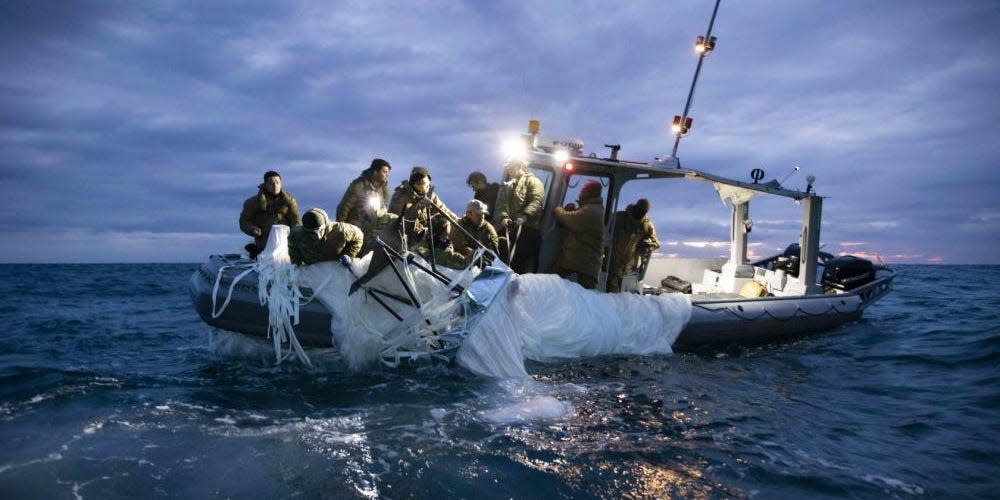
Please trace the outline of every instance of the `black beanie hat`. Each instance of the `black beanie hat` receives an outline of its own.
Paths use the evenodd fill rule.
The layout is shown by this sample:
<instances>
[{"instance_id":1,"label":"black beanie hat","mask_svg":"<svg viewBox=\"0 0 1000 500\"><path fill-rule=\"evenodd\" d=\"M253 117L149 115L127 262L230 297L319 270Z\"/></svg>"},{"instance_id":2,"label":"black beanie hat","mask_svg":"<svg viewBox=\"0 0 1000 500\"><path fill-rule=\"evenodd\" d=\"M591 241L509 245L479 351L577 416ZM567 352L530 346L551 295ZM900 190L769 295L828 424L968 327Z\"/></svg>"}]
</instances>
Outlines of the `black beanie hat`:
<instances>
[{"instance_id":1,"label":"black beanie hat","mask_svg":"<svg viewBox=\"0 0 1000 500\"><path fill-rule=\"evenodd\" d=\"M647 199L643 198L638 200L632 207L631 213L633 217L637 219L641 219L647 215L650 207L650 203Z\"/></svg>"},{"instance_id":2,"label":"black beanie hat","mask_svg":"<svg viewBox=\"0 0 1000 500\"><path fill-rule=\"evenodd\" d=\"M329 216L322 208L315 207L308 210L302 217L302 225L303 229L314 232L317 232L329 222Z\"/></svg>"},{"instance_id":3,"label":"black beanie hat","mask_svg":"<svg viewBox=\"0 0 1000 500\"><path fill-rule=\"evenodd\" d=\"M602 188L601 183L592 180L585 183L580 192L579 199L581 201L587 200L600 197Z\"/></svg>"},{"instance_id":4,"label":"black beanie hat","mask_svg":"<svg viewBox=\"0 0 1000 500\"><path fill-rule=\"evenodd\" d=\"M414 166L409 177L409 183L414 183L418 182L421 178L426 177L430 182L431 177L427 168L420 166Z\"/></svg>"},{"instance_id":5,"label":"black beanie hat","mask_svg":"<svg viewBox=\"0 0 1000 500\"><path fill-rule=\"evenodd\" d=\"M380 158L376 158L372 160L369 170L373 171L384 166L388 167L391 171L391 165L385 160Z\"/></svg>"},{"instance_id":6,"label":"black beanie hat","mask_svg":"<svg viewBox=\"0 0 1000 500\"><path fill-rule=\"evenodd\" d=\"M302 224L303 228L310 231L314 231L319 229L320 225L319 218L316 213L312 212L308 212L302 216Z\"/></svg>"}]
</instances>

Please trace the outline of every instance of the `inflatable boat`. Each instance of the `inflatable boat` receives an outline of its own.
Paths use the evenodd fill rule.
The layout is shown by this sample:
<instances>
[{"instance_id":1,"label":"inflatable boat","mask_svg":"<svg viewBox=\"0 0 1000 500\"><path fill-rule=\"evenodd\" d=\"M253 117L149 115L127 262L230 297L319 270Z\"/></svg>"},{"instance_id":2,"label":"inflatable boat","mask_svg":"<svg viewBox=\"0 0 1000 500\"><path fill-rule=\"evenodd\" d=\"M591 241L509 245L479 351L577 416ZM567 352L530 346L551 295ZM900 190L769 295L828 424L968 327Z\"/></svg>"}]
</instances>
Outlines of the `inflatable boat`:
<instances>
[{"instance_id":1,"label":"inflatable boat","mask_svg":"<svg viewBox=\"0 0 1000 500\"><path fill-rule=\"evenodd\" d=\"M762 168L752 169L749 180L734 179L683 166L677 154L679 142L691 127L690 104L704 57L714 49L714 11L707 34L697 40L698 64L683 114L673 117L673 152L646 162L619 159L620 144L607 144L608 156L585 152L582 139L541 136L539 122L531 119L527 131L506 144L507 163L516 162L541 183L538 255L531 255L533 273L517 275L502 262L513 262L513 250L505 256L491 255L493 264L446 271L401 247L381 244L364 258L295 268L288 261L284 237L289 229L278 225L263 258L252 261L241 255L212 255L191 277L190 294L198 314L211 326L273 341L279 361L293 354L307 362L304 349L310 346L337 347L356 366L376 359L395 367L403 359L455 359L475 372L504 375L523 371L512 358L545 359L607 354L640 354L766 343L827 331L862 317L865 310L891 290L895 273L887 266L849 255L834 256L822 252L820 244L823 197L817 194L813 175L800 190L776 179L765 182ZM729 211L728 257L713 259L684 259L638 250L626 257L616 252L616 223L627 211L622 188L657 183L656 193L670 193L668 186L711 185ZM593 291L554 276L564 239L569 235L556 216L557 209L577 200L582 185L600 185L603 214L603 258ZM783 198L803 213L799 240L781 254L751 263L748 253L751 201L758 196ZM374 257L390 263L376 280L360 279ZM507 235L509 248L515 249L520 230ZM609 272L624 269L622 276Z\"/></svg>"}]
</instances>

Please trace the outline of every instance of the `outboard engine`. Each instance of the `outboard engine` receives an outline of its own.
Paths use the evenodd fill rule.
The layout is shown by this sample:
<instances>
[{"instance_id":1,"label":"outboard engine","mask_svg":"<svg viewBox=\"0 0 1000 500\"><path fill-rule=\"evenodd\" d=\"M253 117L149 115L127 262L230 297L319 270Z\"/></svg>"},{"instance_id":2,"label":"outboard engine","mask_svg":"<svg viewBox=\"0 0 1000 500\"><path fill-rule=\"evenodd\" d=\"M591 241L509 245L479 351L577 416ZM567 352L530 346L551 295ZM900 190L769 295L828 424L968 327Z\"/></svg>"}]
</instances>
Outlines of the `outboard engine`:
<instances>
[{"instance_id":1,"label":"outboard engine","mask_svg":"<svg viewBox=\"0 0 1000 500\"><path fill-rule=\"evenodd\" d=\"M782 270L789 276L797 277L799 272L801 251L799 243L793 243L786 248L782 255L775 258L772 267L773 271ZM826 265L834 256L828 253L820 251L817 255L817 260L820 265Z\"/></svg>"},{"instance_id":2,"label":"outboard engine","mask_svg":"<svg viewBox=\"0 0 1000 500\"><path fill-rule=\"evenodd\" d=\"M786 255L778 256L774 261L772 266L774 271L782 270L787 276L797 277L800 266L800 258L798 254L790 256Z\"/></svg>"},{"instance_id":3,"label":"outboard engine","mask_svg":"<svg viewBox=\"0 0 1000 500\"><path fill-rule=\"evenodd\" d=\"M876 274L876 268L871 261L850 255L830 259L825 262L824 271L822 277L822 284L825 290L834 289L844 291L851 290L874 281Z\"/></svg>"},{"instance_id":4,"label":"outboard engine","mask_svg":"<svg viewBox=\"0 0 1000 500\"><path fill-rule=\"evenodd\" d=\"M781 270L788 276L797 277L798 275L800 264L800 248L799 244L795 243L788 246L785 250L782 255L777 257L773 262L772 269L776 271Z\"/></svg>"}]
</instances>

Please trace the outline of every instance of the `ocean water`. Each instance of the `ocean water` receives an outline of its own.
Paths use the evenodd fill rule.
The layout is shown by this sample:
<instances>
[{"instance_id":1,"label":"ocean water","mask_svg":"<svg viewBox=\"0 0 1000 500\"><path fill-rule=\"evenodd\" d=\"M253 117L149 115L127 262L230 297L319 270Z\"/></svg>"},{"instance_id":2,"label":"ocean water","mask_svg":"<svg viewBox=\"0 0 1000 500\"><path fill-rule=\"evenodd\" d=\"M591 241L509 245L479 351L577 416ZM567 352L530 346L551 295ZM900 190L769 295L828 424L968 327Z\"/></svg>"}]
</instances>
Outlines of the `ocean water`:
<instances>
[{"instance_id":1,"label":"ocean water","mask_svg":"<svg viewBox=\"0 0 1000 500\"><path fill-rule=\"evenodd\" d=\"M531 380L501 382L477 378L455 367L441 366L350 373L325 353L315 353L322 367L313 373L294 367L272 368L269 350L238 335L214 331L199 320L186 294L187 280L197 265L1 265L0 274L2 333L0 337L0 498L238 497L243 498L587 498L744 497L770 498L997 497L1000 486L1000 318L1000 266L899 266L895 291L867 311L863 321L795 342L725 352L639 357L608 357L529 365Z\"/></svg>"}]
</instances>

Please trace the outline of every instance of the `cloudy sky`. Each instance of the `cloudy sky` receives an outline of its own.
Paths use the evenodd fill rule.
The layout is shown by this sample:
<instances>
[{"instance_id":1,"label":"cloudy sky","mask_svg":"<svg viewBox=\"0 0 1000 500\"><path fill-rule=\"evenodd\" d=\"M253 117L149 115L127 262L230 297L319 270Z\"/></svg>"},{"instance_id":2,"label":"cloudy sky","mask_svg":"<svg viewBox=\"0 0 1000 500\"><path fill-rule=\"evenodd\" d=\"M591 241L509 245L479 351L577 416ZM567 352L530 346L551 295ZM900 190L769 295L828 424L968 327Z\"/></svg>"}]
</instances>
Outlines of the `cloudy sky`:
<instances>
[{"instance_id":1,"label":"cloudy sky","mask_svg":"<svg viewBox=\"0 0 1000 500\"><path fill-rule=\"evenodd\" d=\"M242 201L255 192L263 171L277 169L301 207L335 208L347 183L377 155L393 163L392 184L402 181L413 164L430 166L438 192L449 206L460 207L470 196L463 179L474 168L499 177L503 138L523 131L529 118L541 119L544 134L583 138L587 150L603 154L603 143L622 143L621 157L644 161L670 153L669 119L682 108L696 62L691 42L706 29L713 4L710 0L630 2L45 2L9 0L0 3L0 262L193 262L243 246L236 222ZM696 123L678 153L684 165L746 180L755 166L781 180L798 164L803 169L787 183L802 189L806 173L816 174L818 191L826 197L822 240L827 251L881 256L896 263L1000 263L1000 154L1000 4L994 1L900 2L781 0L724 0L715 27L719 45L706 62L692 112ZM709 186L663 181L665 185L625 188L628 196L649 196L665 253L695 256L725 254L727 212ZM761 256L796 240L801 209L787 200L753 200L753 252Z\"/></svg>"}]
</instances>

